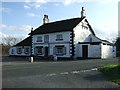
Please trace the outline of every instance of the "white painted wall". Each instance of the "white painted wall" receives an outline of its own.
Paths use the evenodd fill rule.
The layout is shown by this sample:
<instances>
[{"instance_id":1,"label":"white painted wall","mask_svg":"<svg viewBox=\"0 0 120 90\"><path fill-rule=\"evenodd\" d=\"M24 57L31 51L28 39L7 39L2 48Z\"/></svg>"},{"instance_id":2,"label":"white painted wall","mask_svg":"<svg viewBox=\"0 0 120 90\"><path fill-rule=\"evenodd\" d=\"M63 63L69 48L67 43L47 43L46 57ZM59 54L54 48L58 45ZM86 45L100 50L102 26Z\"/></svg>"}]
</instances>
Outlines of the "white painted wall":
<instances>
[{"instance_id":1,"label":"white painted wall","mask_svg":"<svg viewBox=\"0 0 120 90\"><path fill-rule=\"evenodd\" d=\"M96 37L95 36L91 34L89 37L93 39L91 39L92 41L93 42L100 42L101 40Z\"/></svg>"},{"instance_id":2,"label":"white painted wall","mask_svg":"<svg viewBox=\"0 0 120 90\"><path fill-rule=\"evenodd\" d=\"M22 56L29 56L30 54L31 53L26 54L24 51L25 47L29 47L30 50L30 47L28 46L24 46L24 48L21 46L16 46L11 48L10 47L9 54L9 55ZM22 53L20 54L17 53L17 48L22 48ZM14 53L12 55L12 50L14 50Z\"/></svg>"},{"instance_id":3,"label":"white painted wall","mask_svg":"<svg viewBox=\"0 0 120 90\"><path fill-rule=\"evenodd\" d=\"M66 32L60 32L52 33L44 34L34 35L33 38L33 43L44 43L44 39L44 35L49 35L49 41L50 43L59 42L66 42L70 41L70 33L72 32L68 31ZM63 40L61 41L56 41L56 35L58 34L63 34ZM43 42L36 42L38 36L42 36L42 40Z\"/></svg>"},{"instance_id":4,"label":"white painted wall","mask_svg":"<svg viewBox=\"0 0 120 90\"><path fill-rule=\"evenodd\" d=\"M88 58L100 58L101 56L101 46L100 45L96 45L84 44L77 44L76 47L77 45L76 52L76 56L74 57L83 57L82 52L82 45L88 45Z\"/></svg>"},{"instance_id":5,"label":"white painted wall","mask_svg":"<svg viewBox=\"0 0 120 90\"><path fill-rule=\"evenodd\" d=\"M88 56L90 58L101 58L101 45L89 45Z\"/></svg>"},{"instance_id":6,"label":"white painted wall","mask_svg":"<svg viewBox=\"0 0 120 90\"><path fill-rule=\"evenodd\" d=\"M43 46L44 47L48 46L49 48L49 55L53 55L53 49L55 46L56 45L64 45L66 48L66 55L60 56L58 57L70 57L70 44L69 46L70 38L70 33L72 32L68 31L67 32L63 32L51 33L46 34L34 35L33 38L33 48L34 46L33 50L33 54L35 54L36 50L35 52L35 47L38 46ZM56 41L56 35L58 34L62 34L63 36L63 40L59 41ZM44 44L44 35L49 35L49 44L45 43ZM38 36L42 36L42 40L43 42L36 42ZM43 51L43 55L39 55L41 56L44 56L44 49Z\"/></svg>"},{"instance_id":7,"label":"white painted wall","mask_svg":"<svg viewBox=\"0 0 120 90\"><path fill-rule=\"evenodd\" d=\"M74 29L75 36L74 41L75 43L82 42L89 42L90 40L90 39L89 35L92 34L90 30L89 31L89 27L87 30L83 28L82 29L82 25L81 27L82 23L86 23L83 18L83 21L78 24Z\"/></svg>"},{"instance_id":8,"label":"white painted wall","mask_svg":"<svg viewBox=\"0 0 120 90\"><path fill-rule=\"evenodd\" d=\"M116 47L111 46L109 45L105 45L101 44L102 48L101 53L102 51L102 56L100 57L105 58L112 57L116 57ZM113 51L114 48L114 53Z\"/></svg>"}]
</instances>

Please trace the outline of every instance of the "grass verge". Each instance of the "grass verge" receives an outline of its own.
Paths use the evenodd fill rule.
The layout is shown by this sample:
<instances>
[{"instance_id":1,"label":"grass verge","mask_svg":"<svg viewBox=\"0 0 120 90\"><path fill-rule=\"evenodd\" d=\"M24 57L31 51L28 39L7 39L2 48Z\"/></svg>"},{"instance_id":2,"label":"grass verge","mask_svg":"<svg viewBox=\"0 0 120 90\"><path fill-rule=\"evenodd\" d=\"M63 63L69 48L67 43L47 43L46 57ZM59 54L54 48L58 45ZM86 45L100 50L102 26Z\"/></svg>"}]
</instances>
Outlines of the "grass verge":
<instances>
[{"instance_id":1,"label":"grass verge","mask_svg":"<svg viewBox=\"0 0 120 90\"><path fill-rule=\"evenodd\" d=\"M109 65L98 68L98 70L102 72L108 79L108 80L118 84L120 85L120 64L117 64L113 65Z\"/></svg>"}]
</instances>

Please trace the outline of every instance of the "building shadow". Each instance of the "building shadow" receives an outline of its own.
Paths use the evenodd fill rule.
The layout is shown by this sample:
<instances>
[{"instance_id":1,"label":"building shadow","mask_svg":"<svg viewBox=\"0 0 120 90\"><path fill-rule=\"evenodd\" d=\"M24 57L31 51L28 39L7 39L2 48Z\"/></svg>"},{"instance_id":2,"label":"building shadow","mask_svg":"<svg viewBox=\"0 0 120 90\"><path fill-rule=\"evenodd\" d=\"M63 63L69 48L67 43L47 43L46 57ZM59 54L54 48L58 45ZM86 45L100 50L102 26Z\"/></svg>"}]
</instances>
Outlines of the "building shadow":
<instances>
[{"instance_id":1,"label":"building shadow","mask_svg":"<svg viewBox=\"0 0 120 90\"><path fill-rule=\"evenodd\" d=\"M95 81L104 81L108 79L101 73L101 74L88 75L84 77L83 78L92 82Z\"/></svg>"}]
</instances>

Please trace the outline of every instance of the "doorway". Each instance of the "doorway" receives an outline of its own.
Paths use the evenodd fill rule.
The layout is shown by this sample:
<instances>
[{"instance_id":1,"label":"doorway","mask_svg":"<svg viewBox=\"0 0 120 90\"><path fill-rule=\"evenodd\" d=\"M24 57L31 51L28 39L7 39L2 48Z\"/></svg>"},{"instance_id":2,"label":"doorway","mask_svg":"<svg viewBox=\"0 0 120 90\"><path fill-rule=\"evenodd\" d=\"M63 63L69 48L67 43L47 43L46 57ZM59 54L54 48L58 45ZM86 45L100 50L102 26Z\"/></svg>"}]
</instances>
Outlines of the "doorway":
<instances>
[{"instance_id":1,"label":"doorway","mask_svg":"<svg viewBox=\"0 0 120 90\"><path fill-rule=\"evenodd\" d=\"M45 47L45 56L49 56L48 55L49 50L48 47Z\"/></svg>"},{"instance_id":2,"label":"doorway","mask_svg":"<svg viewBox=\"0 0 120 90\"><path fill-rule=\"evenodd\" d=\"M82 50L83 58L88 58L88 45L82 45Z\"/></svg>"}]
</instances>

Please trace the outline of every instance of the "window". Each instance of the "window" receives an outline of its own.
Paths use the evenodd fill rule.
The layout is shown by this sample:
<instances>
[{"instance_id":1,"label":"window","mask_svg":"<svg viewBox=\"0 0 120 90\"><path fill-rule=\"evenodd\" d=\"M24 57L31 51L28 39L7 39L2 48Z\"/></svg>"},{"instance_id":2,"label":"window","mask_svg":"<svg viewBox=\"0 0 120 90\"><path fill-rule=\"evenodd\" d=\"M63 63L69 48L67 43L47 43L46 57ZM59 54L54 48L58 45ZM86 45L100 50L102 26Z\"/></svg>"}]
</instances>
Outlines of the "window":
<instances>
[{"instance_id":1,"label":"window","mask_svg":"<svg viewBox=\"0 0 120 90\"><path fill-rule=\"evenodd\" d=\"M41 46L37 46L39 47L36 47L37 54L42 55L43 53L43 47Z\"/></svg>"},{"instance_id":2,"label":"window","mask_svg":"<svg viewBox=\"0 0 120 90\"><path fill-rule=\"evenodd\" d=\"M37 42L42 42L42 36L38 36L37 38Z\"/></svg>"},{"instance_id":3,"label":"window","mask_svg":"<svg viewBox=\"0 0 120 90\"><path fill-rule=\"evenodd\" d=\"M55 46L54 53L56 55L65 55L66 53L66 47L62 46Z\"/></svg>"},{"instance_id":4,"label":"window","mask_svg":"<svg viewBox=\"0 0 120 90\"><path fill-rule=\"evenodd\" d=\"M61 40L63 40L63 35L62 34L58 34L57 36L56 34L56 41Z\"/></svg>"},{"instance_id":5,"label":"window","mask_svg":"<svg viewBox=\"0 0 120 90\"><path fill-rule=\"evenodd\" d=\"M12 49L11 52L11 54L14 54L14 49Z\"/></svg>"},{"instance_id":6,"label":"window","mask_svg":"<svg viewBox=\"0 0 120 90\"><path fill-rule=\"evenodd\" d=\"M17 53L20 54L22 53L22 48L17 48Z\"/></svg>"},{"instance_id":7,"label":"window","mask_svg":"<svg viewBox=\"0 0 120 90\"><path fill-rule=\"evenodd\" d=\"M45 35L44 38L44 42L47 43L49 42L49 35Z\"/></svg>"},{"instance_id":8,"label":"window","mask_svg":"<svg viewBox=\"0 0 120 90\"><path fill-rule=\"evenodd\" d=\"M25 52L26 54L30 53L30 48L28 47L25 48Z\"/></svg>"}]
</instances>

